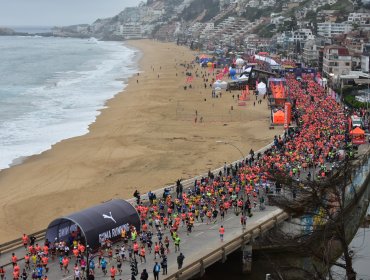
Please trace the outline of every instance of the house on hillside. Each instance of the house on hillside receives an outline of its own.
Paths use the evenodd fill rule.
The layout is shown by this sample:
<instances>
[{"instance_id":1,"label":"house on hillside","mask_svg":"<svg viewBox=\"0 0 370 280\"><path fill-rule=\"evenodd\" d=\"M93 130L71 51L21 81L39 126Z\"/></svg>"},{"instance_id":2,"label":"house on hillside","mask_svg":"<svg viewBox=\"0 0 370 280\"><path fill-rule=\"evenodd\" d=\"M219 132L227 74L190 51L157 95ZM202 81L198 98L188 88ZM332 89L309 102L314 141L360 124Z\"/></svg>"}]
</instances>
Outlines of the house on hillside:
<instances>
[{"instance_id":1,"label":"house on hillside","mask_svg":"<svg viewBox=\"0 0 370 280\"><path fill-rule=\"evenodd\" d=\"M340 75L344 75L348 74L351 70L351 63L352 57L351 57L347 48L342 46L334 45L325 46L323 52L323 74L327 77L339 77Z\"/></svg>"}]
</instances>

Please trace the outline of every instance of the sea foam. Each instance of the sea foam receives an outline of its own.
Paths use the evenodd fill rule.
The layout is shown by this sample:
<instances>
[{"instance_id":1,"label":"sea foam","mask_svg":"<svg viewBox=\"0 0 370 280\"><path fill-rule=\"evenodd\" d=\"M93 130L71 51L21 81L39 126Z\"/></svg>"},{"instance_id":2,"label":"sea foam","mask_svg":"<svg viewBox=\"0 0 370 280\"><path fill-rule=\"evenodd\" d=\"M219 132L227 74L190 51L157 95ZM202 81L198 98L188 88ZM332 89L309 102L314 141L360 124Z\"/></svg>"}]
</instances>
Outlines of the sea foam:
<instances>
[{"instance_id":1,"label":"sea foam","mask_svg":"<svg viewBox=\"0 0 370 280\"><path fill-rule=\"evenodd\" d=\"M14 82L11 77L0 83L0 137L0 169L6 168L16 163L25 157L37 154L49 149L54 144L64 139L82 135L87 133L89 124L93 123L107 100L111 98L125 87L124 80L133 75L137 70L134 64L135 51L125 47L119 42L100 42L92 44L86 40L66 39L69 43L57 38L37 38L37 41L42 41L43 53L40 58L36 56L29 61L37 66L37 60L45 56L49 59L48 63L42 63L47 69L39 69L46 75L30 71L35 68L26 66L20 70L20 76L30 75L23 80L18 78ZM58 57L52 58L58 50L58 42L62 42L60 48L71 45L79 50L71 55L66 55L63 62ZM11 56L20 58L26 54L12 52ZM17 38L17 45L23 45L19 40L24 40L26 45L30 39ZM52 63L64 63L61 67L54 67ZM52 48L50 56L46 53ZM77 58L80 53L84 59ZM90 58L86 52L91 52ZM10 41L15 38L7 37ZM25 51L21 47L20 52Z\"/></svg>"}]
</instances>

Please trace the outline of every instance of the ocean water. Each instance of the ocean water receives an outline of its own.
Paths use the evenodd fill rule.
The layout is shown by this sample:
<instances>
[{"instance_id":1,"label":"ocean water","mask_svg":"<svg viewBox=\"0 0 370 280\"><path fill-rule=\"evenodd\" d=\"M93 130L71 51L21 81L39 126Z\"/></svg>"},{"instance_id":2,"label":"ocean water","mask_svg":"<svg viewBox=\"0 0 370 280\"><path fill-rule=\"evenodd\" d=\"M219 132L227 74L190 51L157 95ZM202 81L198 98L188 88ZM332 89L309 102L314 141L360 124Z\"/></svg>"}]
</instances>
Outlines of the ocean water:
<instances>
[{"instance_id":1,"label":"ocean water","mask_svg":"<svg viewBox=\"0 0 370 280\"><path fill-rule=\"evenodd\" d=\"M98 110L104 108L105 101L111 98L125 87L125 80L137 72L135 61L137 56L137 51L126 47L120 42L99 42L93 39L85 39L29 37L0 37L0 170L12 165L17 159L40 153L48 149L54 144L62 140L87 133L89 124L93 123L99 114Z\"/></svg>"},{"instance_id":2,"label":"ocean water","mask_svg":"<svg viewBox=\"0 0 370 280\"><path fill-rule=\"evenodd\" d=\"M51 32L52 28L53 27L45 26L7 26L17 32L22 32L31 34L40 33L44 33Z\"/></svg>"}]
</instances>

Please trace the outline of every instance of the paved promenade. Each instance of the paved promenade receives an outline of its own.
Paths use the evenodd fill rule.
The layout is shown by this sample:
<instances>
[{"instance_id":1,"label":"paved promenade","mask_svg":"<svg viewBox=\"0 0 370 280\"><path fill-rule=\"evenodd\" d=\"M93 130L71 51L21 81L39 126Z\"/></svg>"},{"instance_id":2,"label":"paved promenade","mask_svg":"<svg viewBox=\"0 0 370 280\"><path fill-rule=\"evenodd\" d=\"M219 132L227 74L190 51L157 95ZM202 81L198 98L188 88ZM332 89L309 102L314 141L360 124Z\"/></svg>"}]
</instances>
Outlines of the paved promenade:
<instances>
[{"instance_id":1,"label":"paved promenade","mask_svg":"<svg viewBox=\"0 0 370 280\"><path fill-rule=\"evenodd\" d=\"M224 243L228 242L242 233L242 228L240 222L240 216L236 216L230 208L222 223L219 217L216 223L209 224L198 222L195 223L193 231L190 235L186 235L186 227L180 227L179 231L179 235L181 239L181 243L180 248L185 257L184 266L188 263L193 262L211 252L222 244L219 237L219 228L221 224L225 227L225 232ZM253 228L270 218L275 214L279 213L282 211L275 207L267 206L265 210L261 211L257 207L253 212L253 216L247 220L246 226L246 230ZM49 268L48 279L74 279L73 274L73 266L75 259L73 256L69 265L70 273L64 277L59 265L58 260L50 261ZM137 257L139 274L135 279L140 279L140 274L144 268L149 272L149 279L154 279L153 273L153 267L155 262L153 252L149 256L147 251L147 263L141 263ZM170 246L170 253L167 255L168 259L168 275L177 272L177 264L176 260L179 253L174 253L175 249L171 239ZM131 273L130 266L128 261L124 261L122 267L123 273L114 279L131 279ZM111 279L109 273L109 269L113 264L116 268L116 261L113 259L112 263L108 265L108 273L105 277L100 268L95 269L95 279ZM0 260L1 264L9 263L11 259L11 253L1 255ZM6 279L12 279L12 265L5 266L6 274ZM20 248L14 251L18 258L23 258L26 252L24 248ZM164 230L164 236L170 236L169 230ZM19 262L22 271L24 267L24 260ZM160 279L166 279L160 271ZM159 240L154 236L153 243ZM97 257L94 259L97 267ZM31 272L28 279L31 279ZM157 258L159 263L161 259ZM43 242L38 243L43 244Z\"/></svg>"}]
</instances>

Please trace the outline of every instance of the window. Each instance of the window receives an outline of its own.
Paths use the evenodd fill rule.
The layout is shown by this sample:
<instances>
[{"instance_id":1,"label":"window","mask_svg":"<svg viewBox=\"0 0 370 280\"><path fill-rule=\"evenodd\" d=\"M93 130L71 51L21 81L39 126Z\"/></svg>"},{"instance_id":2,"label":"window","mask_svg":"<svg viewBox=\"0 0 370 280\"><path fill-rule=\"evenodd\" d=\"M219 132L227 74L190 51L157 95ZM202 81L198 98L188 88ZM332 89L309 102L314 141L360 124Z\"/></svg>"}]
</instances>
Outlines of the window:
<instances>
[{"instance_id":1,"label":"window","mask_svg":"<svg viewBox=\"0 0 370 280\"><path fill-rule=\"evenodd\" d=\"M350 63L348 62L345 63L346 66L350 66Z\"/></svg>"}]
</instances>

